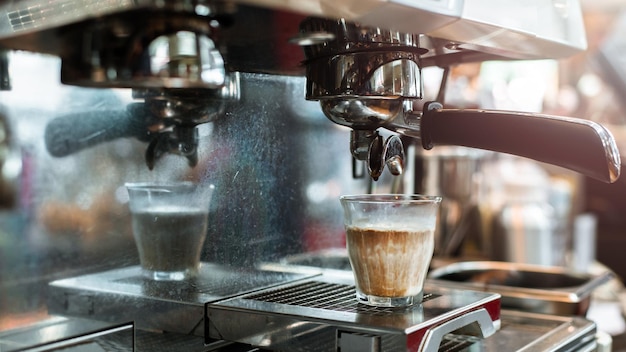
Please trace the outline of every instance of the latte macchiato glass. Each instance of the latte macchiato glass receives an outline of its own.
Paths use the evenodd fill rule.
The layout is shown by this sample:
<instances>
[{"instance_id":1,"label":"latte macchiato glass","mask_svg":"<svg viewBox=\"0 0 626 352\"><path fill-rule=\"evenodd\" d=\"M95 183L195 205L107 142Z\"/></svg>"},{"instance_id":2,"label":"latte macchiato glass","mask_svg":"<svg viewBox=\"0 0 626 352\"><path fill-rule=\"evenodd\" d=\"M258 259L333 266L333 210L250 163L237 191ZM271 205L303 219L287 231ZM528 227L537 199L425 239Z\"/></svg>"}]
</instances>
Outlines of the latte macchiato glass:
<instances>
[{"instance_id":1,"label":"latte macchiato glass","mask_svg":"<svg viewBox=\"0 0 626 352\"><path fill-rule=\"evenodd\" d=\"M423 296L423 288L434 250L434 234L441 197L417 195L356 195L342 196L340 200L344 210L344 220L348 253L355 280L357 300L367 305L387 307L405 307L421 303Z\"/></svg>"},{"instance_id":2,"label":"latte macchiato glass","mask_svg":"<svg viewBox=\"0 0 626 352\"><path fill-rule=\"evenodd\" d=\"M209 203L213 187L200 187L190 182L176 182L172 183L127 183L132 223L133 234L138 251L143 274L150 279L167 281L188 279L194 277L199 270L201 250L205 239L208 223Z\"/></svg>"}]
</instances>

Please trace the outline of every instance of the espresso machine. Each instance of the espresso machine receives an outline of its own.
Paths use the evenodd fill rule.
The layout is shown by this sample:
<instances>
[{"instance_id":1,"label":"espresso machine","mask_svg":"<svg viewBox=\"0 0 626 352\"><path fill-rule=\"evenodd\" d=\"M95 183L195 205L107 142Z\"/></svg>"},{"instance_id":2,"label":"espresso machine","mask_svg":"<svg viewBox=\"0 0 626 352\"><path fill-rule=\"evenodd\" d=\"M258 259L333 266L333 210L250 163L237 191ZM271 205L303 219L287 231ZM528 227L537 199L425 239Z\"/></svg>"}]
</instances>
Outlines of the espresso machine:
<instances>
[{"instance_id":1,"label":"espresso machine","mask_svg":"<svg viewBox=\"0 0 626 352\"><path fill-rule=\"evenodd\" d=\"M587 120L511 111L448 109L444 105L446 76L453 65L492 60L559 59L586 50L581 10L577 1L490 2L486 1L351 1L75 0L0 0L0 81L6 91L0 97L16 135L7 141L7 150L18 149L22 160L2 159L3 188L15 196L1 199L14 209L4 217L17 220L3 248L7 265L2 267L3 315L14 316L21 306L33 307L41 321L0 334L0 350L155 350L242 351L265 350L308 351L371 351L500 350L504 345L519 350L596 350L595 324L581 317L501 310L500 294L426 283L427 294L419 308L405 311L370 309L356 304L350 268L329 268L284 260L318 250L345 246L337 196L343 193L366 192L391 174L394 192L413 190L410 148L430 149L451 145L514 154L567 168L605 182L616 182L620 173L620 156L612 135L601 125ZM192 282L156 282L142 278L130 232L124 182L184 179L215 186L199 278ZM426 101L422 69L440 67L444 79L434 101ZM16 179L16 164L22 176Z\"/></svg>"}]
</instances>

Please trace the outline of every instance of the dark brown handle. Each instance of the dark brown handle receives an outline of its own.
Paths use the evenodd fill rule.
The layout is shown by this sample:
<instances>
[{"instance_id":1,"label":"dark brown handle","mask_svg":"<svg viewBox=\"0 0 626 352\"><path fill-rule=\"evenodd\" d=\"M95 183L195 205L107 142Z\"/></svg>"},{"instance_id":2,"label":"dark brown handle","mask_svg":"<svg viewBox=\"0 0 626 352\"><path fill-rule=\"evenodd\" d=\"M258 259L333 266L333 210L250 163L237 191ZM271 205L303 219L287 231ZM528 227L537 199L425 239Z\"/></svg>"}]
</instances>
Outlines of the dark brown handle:
<instances>
[{"instance_id":1,"label":"dark brown handle","mask_svg":"<svg viewBox=\"0 0 626 352\"><path fill-rule=\"evenodd\" d=\"M574 170L587 176L609 183L616 182L620 173L620 156L614 139L609 131L599 124L587 120L528 113L486 110L443 109L441 104L433 102L425 104L421 120L421 136L423 147L428 150L437 145L456 145L507 153L525 157Z\"/></svg>"}]
</instances>

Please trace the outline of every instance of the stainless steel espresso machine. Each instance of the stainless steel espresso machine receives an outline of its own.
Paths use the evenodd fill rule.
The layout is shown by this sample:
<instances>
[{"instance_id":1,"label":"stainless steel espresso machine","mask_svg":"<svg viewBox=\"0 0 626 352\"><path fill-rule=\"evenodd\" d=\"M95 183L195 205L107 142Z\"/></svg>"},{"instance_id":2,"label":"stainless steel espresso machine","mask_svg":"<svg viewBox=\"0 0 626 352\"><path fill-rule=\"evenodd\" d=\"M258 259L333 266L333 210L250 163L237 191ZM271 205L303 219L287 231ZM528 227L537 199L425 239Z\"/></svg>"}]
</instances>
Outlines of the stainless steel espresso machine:
<instances>
[{"instance_id":1,"label":"stainless steel espresso machine","mask_svg":"<svg viewBox=\"0 0 626 352\"><path fill-rule=\"evenodd\" d=\"M0 281L0 315L9 321L34 310L30 323L0 333L0 351L118 351L122 350L215 351L496 351L500 350L591 351L598 349L595 324L576 314L561 315L502 309L501 294L428 283L424 303L412 310L369 309L355 303L353 277L340 254L338 267L328 268L327 262L302 265L286 258L345 246L338 195L371 191L392 175L392 192L412 192L416 189L412 150L454 145L513 154L561 166L609 183L620 175L620 156L611 134L601 125L585 120L520 112L449 109L444 105L446 76L453 65L491 60L561 59L586 49L586 40L578 1L367 1L59 0L0 0L0 84L0 102L3 106L2 142L0 195L5 206ZM215 186L200 273L196 280L181 282L156 282L142 278L130 230L125 182L171 180L190 180ZM440 92L424 92L422 70L428 67L441 67L443 76Z\"/></svg>"}]
</instances>

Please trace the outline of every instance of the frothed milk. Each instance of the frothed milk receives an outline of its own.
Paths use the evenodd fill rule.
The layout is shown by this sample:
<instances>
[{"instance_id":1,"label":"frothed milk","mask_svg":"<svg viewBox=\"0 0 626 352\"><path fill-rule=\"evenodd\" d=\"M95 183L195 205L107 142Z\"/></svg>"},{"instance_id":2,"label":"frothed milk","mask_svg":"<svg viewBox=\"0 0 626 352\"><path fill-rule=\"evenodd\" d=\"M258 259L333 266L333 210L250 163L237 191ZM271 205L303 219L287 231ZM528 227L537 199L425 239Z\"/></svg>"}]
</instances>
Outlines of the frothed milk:
<instances>
[{"instance_id":1,"label":"frothed milk","mask_svg":"<svg viewBox=\"0 0 626 352\"><path fill-rule=\"evenodd\" d=\"M424 283L434 251L434 235L441 197L434 196L391 194L383 195L370 194L366 195L347 195L340 198L344 213L344 220L348 253L355 279L357 301L368 305L390 307L405 307L418 304L422 301Z\"/></svg>"},{"instance_id":2,"label":"frothed milk","mask_svg":"<svg viewBox=\"0 0 626 352\"><path fill-rule=\"evenodd\" d=\"M415 296L421 294L424 282L434 250L434 230L396 230L347 227L347 246L358 289L362 294L384 297L396 297Z\"/></svg>"}]
</instances>

